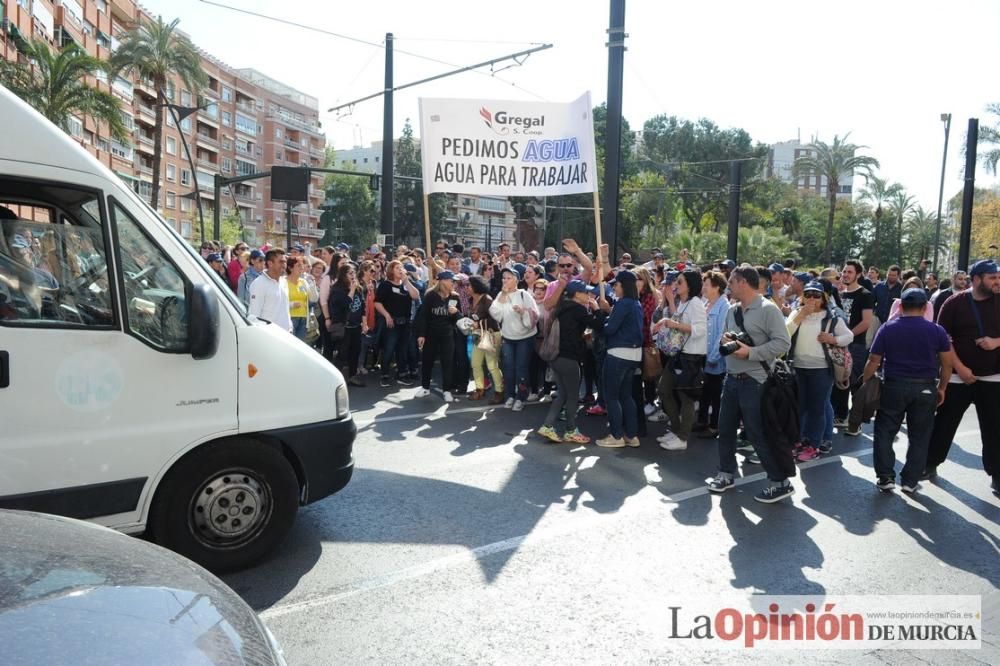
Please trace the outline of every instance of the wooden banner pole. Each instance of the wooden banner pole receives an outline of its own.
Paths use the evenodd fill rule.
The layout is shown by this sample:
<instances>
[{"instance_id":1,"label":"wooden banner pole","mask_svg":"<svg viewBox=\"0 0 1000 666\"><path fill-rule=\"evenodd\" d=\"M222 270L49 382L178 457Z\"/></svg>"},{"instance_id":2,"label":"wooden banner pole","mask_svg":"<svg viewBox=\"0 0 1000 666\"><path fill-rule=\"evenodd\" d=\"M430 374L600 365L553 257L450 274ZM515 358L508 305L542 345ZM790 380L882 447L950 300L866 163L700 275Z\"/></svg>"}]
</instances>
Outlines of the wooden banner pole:
<instances>
[{"instance_id":1,"label":"wooden banner pole","mask_svg":"<svg viewBox=\"0 0 1000 666\"><path fill-rule=\"evenodd\" d=\"M599 197L599 193L596 189L593 193L593 201L595 217L595 229L597 248L596 256L602 260L600 276L600 295L604 297L605 291L605 282L604 278L607 272L607 268L603 264L604 261L609 259L601 254L602 239L601 230L601 211Z\"/></svg>"},{"instance_id":2,"label":"wooden banner pole","mask_svg":"<svg viewBox=\"0 0 1000 666\"><path fill-rule=\"evenodd\" d=\"M429 195L424 192L423 199L424 225L427 259L428 264L433 262L431 230L429 208Z\"/></svg>"}]
</instances>

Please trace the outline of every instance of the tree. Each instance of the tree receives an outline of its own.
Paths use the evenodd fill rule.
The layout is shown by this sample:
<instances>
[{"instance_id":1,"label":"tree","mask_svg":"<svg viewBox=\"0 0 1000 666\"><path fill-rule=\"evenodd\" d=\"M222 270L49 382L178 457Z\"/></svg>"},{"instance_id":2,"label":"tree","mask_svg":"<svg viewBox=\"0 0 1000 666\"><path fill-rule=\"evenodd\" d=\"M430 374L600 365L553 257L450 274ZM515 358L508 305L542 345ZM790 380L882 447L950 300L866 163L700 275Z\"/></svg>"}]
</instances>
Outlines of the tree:
<instances>
[{"instance_id":1,"label":"tree","mask_svg":"<svg viewBox=\"0 0 1000 666\"><path fill-rule=\"evenodd\" d=\"M334 245L339 242L345 242L353 248L368 247L375 242L378 229L378 216L367 176L353 176L341 174L330 174L326 180L325 186L327 199L332 205L324 211L320 219L320 227L326 231L319 245Z\"/></svg>"},{"instance_id":2,"label":"tree","mask_svg":"<svg viewBox=\"0 0 1000 666\"><path fill-rule=\"evenodd\" d=\"M761 144L754 145L748 133L741 129L721 129L712 121L704 118L694 122L660 114L650 119L644 124L640 166L657 171L665 176L668 183L680 198L685 217L691 229L698 230L705 226L717 232L727 216L730 160L752 158L743 162L742 182L750 182L760 170L761 162L753 158L763 158L767 152L767 147Z\"/></svg>"},{"instance_id":3,"label":"tree","mask_svg":"<svg viewBox=\"0 0 1000 666\"><path fill-rule=\"evenodd\" d=\"M394 179L394 223L396 244L421 245L420 240L425 237L423 218L423 187L421 181ZM413 130L410 121L406 118L401 137L396 143L394 173L398 176L407 176L420 179L422 175L421 158L420 151L413 137ZM429 204L431 235L431 241L438 238L447 231L447 198L444 193L430 194Z\"/></svg>"},{"instance_id":4,"label":"tree","mask_svg":"<svg viewBox=\"0 0 1000 666\"><path fill-rule=\"evenodd\" d=\"M904 261L902 248L903 230L903 224L906 217L913 209L916 203L914 197L908 194L901 186L889 198L890 209L896 222L896 261L902 267L904 267Z\"/></svg>"},{"instance_id":5,"label":"tree","mask_svg":"<svg viewBox=\"0 0 1000 666\"><path fill-rule=\"evenodd\" d=\"M872 175L865 188L861 191L860 200L874 205L874 250L870 262L877 266L881 265L881 220L884 213L883 204L888 202L902 187L899 183L889 184L888 180Z\"/></svg>"},{"instance_id":6,"label":"tree","mask_svg":"<svg viewBox=\"0 0 1000 666\"><path fill-rule=\"evenodd\" d=\"M904 258L908 263L902 265L916 267L921 259L929 258L933 254L936 232L936 225L937 219L936 212L926 210L920 205L913 207L905 223L906 229L905 239L906 238ZM945 245L942 241L939 249L944 249Z\"/></svg>"},{"instance_id":7,"label":"tree","mask_svg":"<svg viewBox=\"0 0 1000 666\"><path fill-rule=\"evenodd\" d=\"M111 136L121 143L127 144L129 133L122 119L120 102L114 95L86 84L87 77L107 70L107 63L89 55L75 43L71 43L54 54L43 40L32 40L27 45L25 55L34 64L26 65L0 58L0 82L64 131L70 132L70 118L76 115L88 117L108 125Z\"/></svg>"},{"instance_id":8,"label":"tree","mask_svg":"<svg viewBox=\"0 0 1000 666\"><path fill-rule=\"evenodd\" d=\"M990 113L999 117L994 126L984 125L980 125L978 139L978 146L986 146L990 149L980 152L979 158L986 169L989 173L997 174L997 168L1000 163L1000 103L992 103L987 105L986 110Z\"/></svg>"},{"instance_id":9,"label":"tree","mask_svg":"<svg viewBox=\"0 0 1000 666\"><path fill-rule=\"evenodd\" d=\"M974 206L972 216L972 228L970 252L970 258L996 258L996 251L988 249L990 245L997 245L1000 240L1000 198L991 192Z\"/></svg>"},{"instance_id":10,"label":"tree","mask_svg":"<svg viewBox=\"0 0 1000 666\"><path fill-rule=\"evenodd\" d=\"M823 263L831 264L833 256L833 243L834 219L840 183L843 179L852 175L860 174L868 181L872 175L872 168L879 168L879 163L875 158L857 154L858 150L868 147L847 143L849 133L842 137L835 135L831 145L817 140L806 147L810 152L802 157L798 158L793 166L793 175L796 179L803 176L825 177L827 182L828 212Z\"/></svg>"},{"instance_id":11,"label":"tree","mask_svg":"<svg viewBox=\"0 0 1000 666\"><path fill-rule=\"evenodd\" d=\"M154 20L141 19L139 24L123 35L118 48L109 61L109 76L111 80L124 73L134 74L141 78L152 80L157 97L155 108L153 172L150 202L154 209L158 209L164 105L167 99L166 90L169 78L177 76L197 100L201 89L207 83L207 76L201 67L201 58L197 50L187 38L175 31L180 19L174 20L167 25L160 16Z\"/></svg>"}]
</instances>

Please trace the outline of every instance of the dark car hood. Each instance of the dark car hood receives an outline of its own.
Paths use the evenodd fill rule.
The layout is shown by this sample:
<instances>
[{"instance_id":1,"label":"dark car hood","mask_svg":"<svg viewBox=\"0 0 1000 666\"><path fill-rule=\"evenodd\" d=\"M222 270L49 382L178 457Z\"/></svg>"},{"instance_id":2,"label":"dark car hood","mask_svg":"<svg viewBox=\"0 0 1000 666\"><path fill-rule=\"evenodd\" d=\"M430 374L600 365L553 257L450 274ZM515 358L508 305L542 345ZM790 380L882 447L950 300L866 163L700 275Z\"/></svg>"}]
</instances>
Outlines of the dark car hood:
<instances>
[{"instance_id":1,"label":"dark car hood","mask_svg":"<svg viewBox=\"0 0 1000 666\"><path fill-rule=\"evenodd\" d=\"M47 515L0 510L0 660L5 663L86 664L132 663L155 664L272 664L276 661L264 628L251 609L227 586L201 567L165 549L97 526Z\"/></svg>"}]
</instances>

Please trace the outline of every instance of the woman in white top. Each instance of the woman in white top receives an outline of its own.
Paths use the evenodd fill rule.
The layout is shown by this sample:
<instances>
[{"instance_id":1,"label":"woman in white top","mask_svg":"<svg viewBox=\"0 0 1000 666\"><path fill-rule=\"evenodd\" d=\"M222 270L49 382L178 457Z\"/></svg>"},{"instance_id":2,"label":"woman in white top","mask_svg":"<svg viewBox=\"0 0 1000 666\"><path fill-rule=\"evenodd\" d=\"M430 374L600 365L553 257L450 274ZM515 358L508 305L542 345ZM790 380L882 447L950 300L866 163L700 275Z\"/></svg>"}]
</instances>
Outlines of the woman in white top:
<instances>
[{"instance_id":1,"label":"woman in white top","mask_svg":"<svg viewBox=\"0 0 1000 666\"><path fill-rule=\"evenodd\" d=\"M677 329L689 336L678 354L667 361L659 382L658 389L662 408L668 417L670 430L658 440L664 450L684 450L695 422L695 398L689 390L677 390L679 377L685 369L688 375L694 370L704 368L707 346L707 316L704 302L701 298L702 278L698 270L685 270L677 279L674 285L664 286L665 312L669 311L670 315L655 323L652 328L654 335L663 328Z\"/></svg>"},{"instance_id":2,"label":"woman in white top","mask_svg":"<svg viewBox=\"0 0 1000 666\"><path fill-rule=\"evenodd\" d=\"M503 341L501 352L501 363L506 397L505 406L516 411L521 411L528 394L528 379L530 360L533 351L538 317L538 308L535 300L531 294L517 287L520 276L512 269L505 267L502 271L502 291L493 301L489 309L490 316L499 323Z\"/></svg>"},{"instance_id":3,"label":"woman in white top","mask_svg":"<svg viewBox=\"0 0 1000 666\"><path fill-rule=\"evenodd\" d=\"M818 455L824 429L826 406L829 402L834 382L833 369L825 346L847 347L853 340L853 335L843 318L834 315L829 308L828 297L821 282L813 281L805 286L799 306L787 319L787 329L792 339L791 356L798 388L800 420L801 446L795 457L801 461L814 458Z\"/></svg>"}]
</instances>

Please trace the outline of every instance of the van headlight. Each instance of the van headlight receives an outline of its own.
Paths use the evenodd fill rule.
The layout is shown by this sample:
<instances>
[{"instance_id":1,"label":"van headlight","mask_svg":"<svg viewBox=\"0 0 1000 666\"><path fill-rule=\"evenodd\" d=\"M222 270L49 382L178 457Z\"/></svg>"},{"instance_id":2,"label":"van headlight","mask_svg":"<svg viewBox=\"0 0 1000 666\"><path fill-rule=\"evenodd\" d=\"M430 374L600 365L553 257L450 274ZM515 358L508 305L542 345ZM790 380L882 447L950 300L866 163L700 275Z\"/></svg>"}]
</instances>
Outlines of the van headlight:
<instances>
[{"instance_id":1,"label":"van headlight","mask_svg":"<svg viewBox=\"0 0 1000 666\"><path fill-rule=\"evenodd\" d=\"M347 386L346 382L342 382L337 388L335 392L336 419L340 419L348 417L350 412Z\"/></svg>"}]
</instances>

